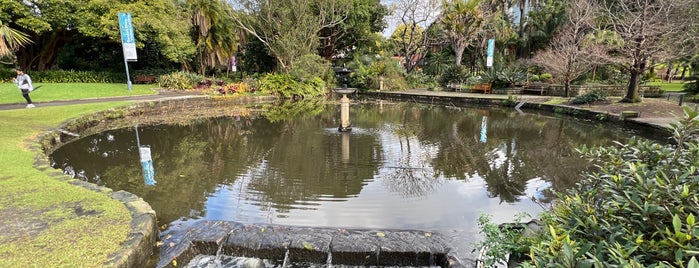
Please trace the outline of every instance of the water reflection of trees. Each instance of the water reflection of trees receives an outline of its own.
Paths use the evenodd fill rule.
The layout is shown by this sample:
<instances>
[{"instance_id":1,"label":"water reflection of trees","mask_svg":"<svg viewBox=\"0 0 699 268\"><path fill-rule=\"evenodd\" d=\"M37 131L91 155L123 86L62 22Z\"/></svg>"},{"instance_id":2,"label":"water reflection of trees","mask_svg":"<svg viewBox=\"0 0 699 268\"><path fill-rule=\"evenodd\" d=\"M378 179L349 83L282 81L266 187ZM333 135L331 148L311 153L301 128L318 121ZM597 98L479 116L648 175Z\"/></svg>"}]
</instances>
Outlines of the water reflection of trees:
<instances>
[{"instance_id":1,"label":"water reflection of trees","mask_svg":"<svg viewBox=\"0 0 699 268\"><path fill-rule=\"evenodd\" d=\"M429 178L443 177L464 180L469 180L477 176L485 181L489 196L499 198L503 202L516 202L524 196L529 180L540 178L551 183L553 189L560 190L568 187L576 181L579 173L587 167L585 162L580 161L573 149L582 144L592 145L608 144L621 138L618 132L597 124L566 119L553 118L537 114L521 115L517 113L502 110L480 109L466 109L418 104L393 104L397 106L408 106L407 110L399 109L385 109L381 114L381 120L400 125L400 129L394 131L407 149L418 147L417 142L424 151L410 150L409 156L404 157L426 156L424 166L431 166L432 170L428 173L420 169L399 170L393 181L394 189L408 187L401 192L415 192L408 182L417 182L416 177ZM481 124L483 117L487 117L487 142L480 142ZM545 202L551 196L544 196ZM398 161L408 161L411 159L402 159Z\"/></svg>"},{"instance_id":2,"label":"water reflection of trees","mask_svg":"<svg viewBox=\"0 0 699 268\"><path fill-rule=\"evenodd\" d=\"M600 125L567 119L558 119L536 114L521 115L504 110L472 109L402 103L380 107L368 104L352 105L351 115L354 132L344 136L337 132L339 107L326 105L320 114L298 114L294 119L280 118L275 121L252 117L203 120L182 126L155 126L141 129L141 143L152 146L157 185L149 188L143 184L133 129L114 130L81 139L58 150L53 156L60 164L66 161L86 179L106 185L117 190L126 189L146 199L156 210L161 221L170 222L182 216L199 217L205 215L207 198L225 188L244 182L248 196L242 197L263 210L285 213L293 209L311 209L318 201L330 199L343 200L359 195L364 185L378 175L388 190L412 198L432 193L447 179L468 180L483 178L489 195L504 202L515 202L524 196L530 180L538 178L548 182L557 190L566 188L576 181L577 175L586 166L571 149L580 144L595 145L606 144L619 139L618 133ZM487 142L480 142L481 122L487 117ZM349 157L342 154L343 146L349 148Z\"/></svg>"}]
</instances>

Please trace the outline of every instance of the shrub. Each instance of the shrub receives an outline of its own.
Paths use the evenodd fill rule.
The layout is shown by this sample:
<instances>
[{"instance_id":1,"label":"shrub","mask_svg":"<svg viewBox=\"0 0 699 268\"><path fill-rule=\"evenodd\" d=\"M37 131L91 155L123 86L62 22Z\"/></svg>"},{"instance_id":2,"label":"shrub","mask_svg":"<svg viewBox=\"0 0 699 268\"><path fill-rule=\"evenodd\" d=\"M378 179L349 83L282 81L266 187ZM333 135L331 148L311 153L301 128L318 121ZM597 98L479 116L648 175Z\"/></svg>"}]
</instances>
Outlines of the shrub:
<instances>
[{"instance_id":1,"label":"shrub","mask_svg":"<svg viewBox=\"0 0 699 268\"><path fill-rule=\"evenodd\" d=\"M549 82L551 81L553 77L552 74L548 73L544 73L540 75L539 76L540 80L545 82Z\"/></svg>"},{"instance_id":2,"label":"shrub","mask_svg":"<svg viewBox=\"0 0 699 268\"><path fill-rule=\"evenodd\" d=\"M515 85L526 81L527 75L526 70L519 68L515 66L511 66L502 69L502 70L496 72L498 80L502 81L506 83L508 87L512 87Z\"/></svg>"},{"instance_id":3,"label":"shrub","mask_svg":"<svg viewBox=\"0 0 699 268\"><path fill-rule=\"evenodd\" d=\"M584 94L582 94L577 96L571 100L572 105L573 104L586 104L593 103L598 101L602 101L606 100L607 96L606 92L602 90L593 90L589 92Z\"/></svg>"},{"instance_id":4,"label":"shrub","mask_svg":"<svg viewBox=\"0 0 699 268\"><path fill-rule=\"evenodd\" d=\"M685 117L671 127L675 144L658 144L650 141L633 138L626 143L611 147L582 148L578 150L583 156L591 160L597 167L596 171L584 174L582 180L574 187L558 194L558 202L543 218L547 231L531 249L531 262L526 266L553 267L699 267L696 256L699 251L699 226L696 218L699 212L699 114L685 106Z\"/></svg>"},{"instance_id":5,"label":"shrub","mask_svg":"<svg viewBox=\"0 0 699 268\"><path fill-rule=\"evenodd\" d=\"M348 63L348 68L354 71L350 75L348 83L349 86L359 88L360 90L373 89L371 88L378 89L379 88L381 77L384 81L384 89L389 90L402 90L408 88L408 86L404 78L405 72L396 60L384 57L378 58L370 56L356 56L353 61Z\"/></svg>"},{"instance_id":6,"label":"shrub","mask_svg":"<svg viewBox=\"0 0 699 268\"><path fill-rule=\"evenodd\" d=\"M39 71L31 72L31 75L33 82L38 83L126 83L126 74L124 73L103 72L91 71L56 70L50 70L48 71Z\"/></svg>"},{"instance_id":7,"label":"shrub","mask_svg":"<svg viewBox=\"0 0 699 268\"><path fill-rule=\"evenodd\" d=\"M280 98L289 99L305 98L323 95L325 92L325 84L323 80L318 77L313 78L309 81L303 82L299 81L290 74L268 74L259 81L260 92L279 96Z\"/></svg>"},{"instance_id":8,"label":"shrub","mask_svg":"<svg viewBox=\"0 0 699 268\"><path fill-rule=\"evenodd\" d=\"M540 76L535 74L534 74L530 76L529 79L529 80L533 82L537 82L540 81Z\"/></svg>"},{"instance_id":9,"label":"shrub","mask_svg":"<svg viewBox=\"0 0 699 268\"><path fill-rule=\"evenodd\" d=\"M412 72L406 76L406 81L408 85L409 88L434 88L438 85L434 77L426 74L422 72Z\"/></svg>"},{"instance_id":10,"label":"shrub","mask_svg":"<svg viewBox=\"0 0 699 268\"><path fill-rule=\"evenodd\" d=\"M187 90L192 89L200 82L205 80L202 76L192 73L180 71L181 72L175 72L168 74L160 76L158 80L160 87L173 90Z\"/></svg>"},{"instance_id":11,"label":"shrub","mask_svg":"<svg viewBox=\"0 0 699 268\"><path fill-rule=\"evenodd\" d=\"M329 62L320 56L316 54L308 54L299 58L294 64L294 65L290 71L290 74L294 76L297 80L302 81L309 81L316 77L319 77L328 84L330 85L335 83L334 73L331 67Z\"/></svg>"},{"instance_id":12,"label":"shrub","mask_svg":"<svg viewBox=\"0 0 699 268\"><path fill-rule=\"evenodd\" d=\"M438 77L438 82L440 86L445 87L451 83L456 83L458 84L465 83L469 77L469 72L467 68L463 66L459 65L451 65L443 72L441 76Z\"/></svg>"}]
</instances>

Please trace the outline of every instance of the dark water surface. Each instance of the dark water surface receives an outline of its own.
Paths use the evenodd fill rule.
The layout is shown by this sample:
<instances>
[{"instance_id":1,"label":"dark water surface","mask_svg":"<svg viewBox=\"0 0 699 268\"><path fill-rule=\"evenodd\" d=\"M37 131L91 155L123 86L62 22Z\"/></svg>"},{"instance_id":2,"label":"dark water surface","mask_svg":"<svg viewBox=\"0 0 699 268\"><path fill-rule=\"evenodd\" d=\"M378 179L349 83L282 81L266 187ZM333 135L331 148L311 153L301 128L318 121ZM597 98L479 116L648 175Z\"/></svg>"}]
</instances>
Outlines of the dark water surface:
<instances>
[{"instance_id":1,"label":"dark water surface","mask_svg":"<svg viewBox=\"0 0 699 268\"><path fill-rule=\"evenodd\" d=\"M479 213L490 213L497 222L511 221L519 211L536 215L543 208L532 197L545 204L551 200L547 189L561 190L573 185L588 162L573 151L580 145L611 145L613 140L626 141L630 134L608 125L538 114L519 114L510 109L462 108L405 103L352 104L350 117L354 129L349 133L338 133L339 108L329 105L318 115L273 122L260 115L243 118L220 118L201 120L184 125L161 125L139 128L140 142L151 147L157 185L145 186L141 171L134 128L113 130L82 138L64 146L50 155L55 166L76 177L117 190L125 190L142 197L156 212L160 223L181 223L200 219L326 227L367 228L448 229L474 230Z\"/></svg>"}]
</instances>

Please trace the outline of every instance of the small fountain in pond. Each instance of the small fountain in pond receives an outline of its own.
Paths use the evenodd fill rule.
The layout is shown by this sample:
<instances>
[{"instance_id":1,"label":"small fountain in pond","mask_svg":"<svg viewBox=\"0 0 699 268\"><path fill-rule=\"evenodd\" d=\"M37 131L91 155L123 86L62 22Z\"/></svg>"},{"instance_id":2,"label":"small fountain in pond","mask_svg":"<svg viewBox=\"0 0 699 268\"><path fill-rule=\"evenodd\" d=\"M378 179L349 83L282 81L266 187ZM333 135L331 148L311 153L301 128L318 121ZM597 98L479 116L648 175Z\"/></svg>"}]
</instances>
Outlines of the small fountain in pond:
<instances>
[{"instance_id":1,"label":"small fountain in pond","mask_svg":"<svg viewBox=\"0 0 699 268\"><path fill-rule=\"evenodd\" d=\"M340 101L341 103L341 126L337 129L341 132L351 131L351 126L349 118L349 111L350 101L348 97L347 99L347 94L355 93L357 89L355 88L347 88L348 75L353 71L346 69L348 68L343 67L343 68L335 71L339 77L342 85L342 87L333 89L334 93L338 93L343 95Z\"/></svg>"}]
</instances>

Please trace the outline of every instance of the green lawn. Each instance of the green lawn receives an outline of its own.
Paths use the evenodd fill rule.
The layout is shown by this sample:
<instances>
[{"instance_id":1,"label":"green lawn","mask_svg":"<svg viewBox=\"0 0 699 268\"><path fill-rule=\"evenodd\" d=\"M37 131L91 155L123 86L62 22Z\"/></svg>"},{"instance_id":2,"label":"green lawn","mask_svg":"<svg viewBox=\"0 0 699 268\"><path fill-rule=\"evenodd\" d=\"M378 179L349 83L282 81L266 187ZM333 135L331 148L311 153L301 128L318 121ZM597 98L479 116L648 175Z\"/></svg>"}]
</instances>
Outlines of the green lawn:
<instances>
[{"instance_id":1,"label":"green lawn","mask_svg":"<svg viewBox=\"0 0 699 268\"><path fill-rule=\"evenodd\" d=\"M47 130L52 129L64 121L83 115L114 107L126 105L126 102L101 103L0 111L0 183L0 226L5 227L0 229L0 267L99 267L110 258L110 255L120 250L120 242L125 241L130 230L131 215L122 203L104 194L87 190L53 178L46 173L33 167L35 155L42 153L35 148L38 137ZM91 212L85 215L77 211Z\"/></svg>"},{"instance_id":2,"label":"green lawn","mask_svg":"<svg viewBox=\"0 0 699 268\"><path fill-rule=\"evenodd\" d=\"M122 96L155 94L157 93L154 89L158 85L133 85L133 89L129 91L126 84L111 84L89 83L35 83L34 87L43 86L30 94L33 102L42 102L56 100L66 100ZM20 91L13 83L0 83L0 104L19 103L26 103Z\"/></svg>"},{"instance_id":3,"label":"green lawn","mask_svg":"<svg viewBox=\"0 0 699 268\"><path fill-rule=\"evenodd\" d=\"M650 82L646 85L659 86L666 92L677 92L682 91L685 89L683 87L685 83L680 81L680 82L667 83L665 82Z\"/></svg>"}]
</instances>

